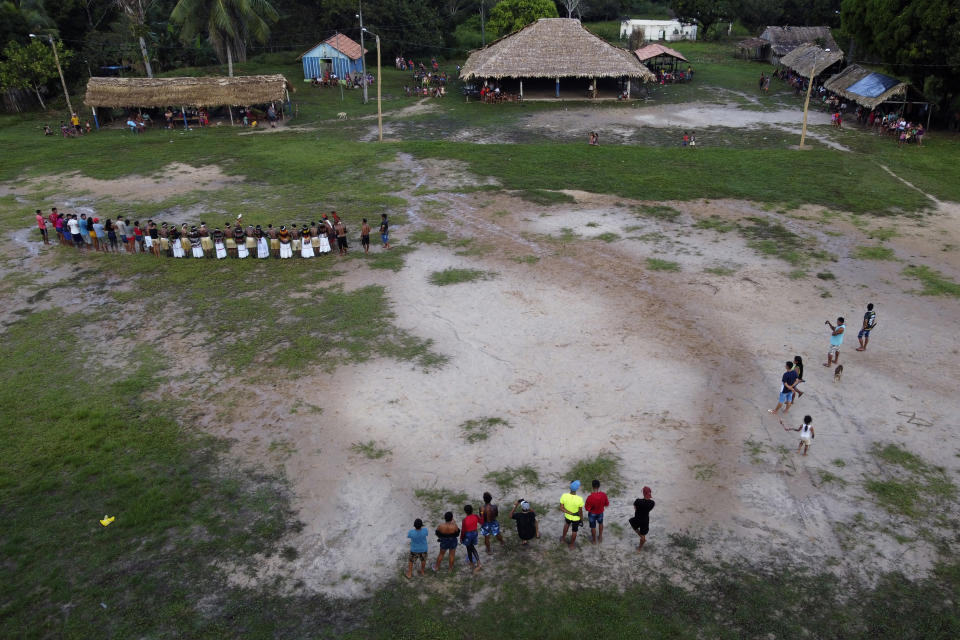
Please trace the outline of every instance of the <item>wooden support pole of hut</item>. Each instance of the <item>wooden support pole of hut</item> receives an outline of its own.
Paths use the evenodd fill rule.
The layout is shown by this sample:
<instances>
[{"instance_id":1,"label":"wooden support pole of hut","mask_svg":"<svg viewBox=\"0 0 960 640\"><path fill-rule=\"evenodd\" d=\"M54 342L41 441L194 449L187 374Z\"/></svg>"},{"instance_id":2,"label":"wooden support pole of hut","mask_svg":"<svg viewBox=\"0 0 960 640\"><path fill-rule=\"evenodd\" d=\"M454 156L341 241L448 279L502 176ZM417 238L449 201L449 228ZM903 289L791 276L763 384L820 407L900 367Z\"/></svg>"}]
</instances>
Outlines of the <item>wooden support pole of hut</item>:
<instances>
[{"instance_id":1,"label":"wooden support pole of hut","mask_svg":"<svg viewBox=\"0 0 960 640\"><path fill-rule=\"evenodd\" d=\"M558 98L560 97L560 78L558 77L556 78L555 89L555 97Z\"/></svg>"},{"instance_id":2,"label":"wooden support pole of hut","mask_svg":"<svg viewBox=\"0 0 960 640\"><path fill-rule=\"evenodd\" d=\"M523 99L523 82L521 78L520 83L520 89L519 93L521 102Z\"/></svg>"},{"instance_id":3,"label":"wooden support pole of hut","mask_svg":"<svg viewBox=\"0 0 960 640\"><path fill-rule=\"evenodd\" d=\"M232 108L229 104L228 107L228 112L231 124L231 127L234 126L234 122L232 114Z\"/></svg>"},{"instance_id":4,"label":"wooden support pole of hut","mask_svg":"<svg viewBox=\"0 0 960 640\"><path fill-rule=\"evenodd\" d=\"M627 94L626 96L628 100L630 99L631 95L631 78L627 77Z\"/></svg>"},{"instance_id":5,"label":"wooden support pole of hut","mask_svg":"<svg viewBox=\"0 0 960 640\"><path fill-rule=\"evenodd\" d=\"M596 99L597 97L597 81L596 77L592 77L592 98Z\"/></svg>"},{"instance_id":6,"label":"wooden support pole of hut","mask_svg":"<svg viewBox=\"0 0 960 640\"><path fill-rule=\"evenodd\" d=\"M185 111L185 109L183 105L181 105L181 113L183 118L185 130L189 129L187 118Z\"/></svg>"},{"instance_id":7,"label":"wooden support pole of hut","mask_svg":"<svg viewBox=\"0 0 960 640\"><path fill-rule=\"evenodd\" d=\"M96 111L96 107L92 107L92 112L97 130L101 129L100 128L100 127Z\"/></svg>"}]
</instances>

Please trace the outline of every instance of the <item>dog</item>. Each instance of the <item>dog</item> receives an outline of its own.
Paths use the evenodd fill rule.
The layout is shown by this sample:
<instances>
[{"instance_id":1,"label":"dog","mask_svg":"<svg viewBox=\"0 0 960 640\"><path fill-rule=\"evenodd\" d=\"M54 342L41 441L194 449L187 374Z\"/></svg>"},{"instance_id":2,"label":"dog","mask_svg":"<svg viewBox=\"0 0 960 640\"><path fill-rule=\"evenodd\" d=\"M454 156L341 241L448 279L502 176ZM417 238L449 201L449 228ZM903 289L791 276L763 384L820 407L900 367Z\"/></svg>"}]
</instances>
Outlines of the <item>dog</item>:
<instances>
[{"instance_id":1,"label":"dog","mask_svg":"<svg viewBox=\"0 0 960 640\"><path fill-rule=\"evenodd\" d=\"M345 112L340 112L337 114L337 118L340 120L346 120L347 118L347 113Z\"/></svg>"},{"instance_id":2,"label":"dog","mask_svg":"<svg viewBox=\"0 0 960 640\"><path fill-rule=\"evenodd\" d=\"M840 382L841 378L843 374L843 365L841 364L835 368L834 373L834 382Z\"/></svg>"}]
</instances>

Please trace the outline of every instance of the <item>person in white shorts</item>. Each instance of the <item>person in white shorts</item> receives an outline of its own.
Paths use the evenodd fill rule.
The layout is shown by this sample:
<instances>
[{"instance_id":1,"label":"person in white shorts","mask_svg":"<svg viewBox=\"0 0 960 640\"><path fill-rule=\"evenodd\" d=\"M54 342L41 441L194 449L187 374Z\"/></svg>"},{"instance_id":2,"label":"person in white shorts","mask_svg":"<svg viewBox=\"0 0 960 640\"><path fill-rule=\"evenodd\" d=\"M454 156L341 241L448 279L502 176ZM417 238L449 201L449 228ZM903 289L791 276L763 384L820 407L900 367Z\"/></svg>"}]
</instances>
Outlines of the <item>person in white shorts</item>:
<instances>
[{"instance_id":1,"label":"person in white shorts","mask_svg":"<svg viewBox=\"0 0 960 640\"><path fill-rule=\"evenodd\" d=\"M812 419L811 415L806 415L803 420L803 424L794 430L800 432L800 440L797 452L799 453L802 448L805 457L814 437L814 430L811 425Z\"/></svg>"}]
</instances>

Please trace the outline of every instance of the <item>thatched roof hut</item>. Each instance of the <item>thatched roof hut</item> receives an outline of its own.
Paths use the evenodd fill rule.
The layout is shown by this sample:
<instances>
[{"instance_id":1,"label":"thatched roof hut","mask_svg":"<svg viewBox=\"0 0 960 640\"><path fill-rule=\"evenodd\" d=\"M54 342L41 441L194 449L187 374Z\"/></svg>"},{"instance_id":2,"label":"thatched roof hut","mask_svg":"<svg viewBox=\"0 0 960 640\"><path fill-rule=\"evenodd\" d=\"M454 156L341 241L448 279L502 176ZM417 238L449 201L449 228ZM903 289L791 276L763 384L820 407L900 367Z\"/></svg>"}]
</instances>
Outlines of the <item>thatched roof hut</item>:
<instances>
[{"instance_id":1,"label":"thatched roof hut","mask_svg":"<svg viewBox=\"0 0 960 640\"><path fill-rule=\"evenodd\" d=\"M866 69L855 64L849 66L825 82L823 87L832 92L867 108L872 109L895 96L901 96L905 98L910 85L895 78Z\"/></svg>"},{"instance_id":2,"label":"thatched roof hut","mask_svg":"<svg viewBox=\"0 0 960 640\"><path fill-rule=\"evenodd\" d=\"M814 44L805 44L798 47L780 59L780 64L795 71L805 78L815 77L834 64L843 59L843 51L826 50Z\"/></svg>"},{"instance_id":3,"label":"thatched roof hut","mask_svg":"<svg viewBox=\"0 0 960 640\"><path fill-rule=\"evenodd\" d=\"M264 104L285 99L287 88L292 89L284 75L270 75L223 77L130 78L102 77L91 77L88 82L84 103L88 106L95 107L117 107L160 108L171 106L209 107Z\"/></svg>"},{"instance_id":4,"label":"thatched roof hut","mask_svg":"<svg viewBox=\"0 0 960 640\"><path fill-rule=\"evenodd\" d=\"M639 78L651 82L656 78L631 52L612 45L583 28L579 20L562 18L543 18L478 50L472 52L463 66L459 77L466 79L537 78Z\"/></svg>"},{"instance_id":5,"label":"thatched roof hut","mask_svg":"<svg viewBox=\"0 0 960 640\"><path fill-rule=\"evenodd\" d=\"M743 40L737 43L736 47L740 55L748 59L757 60L761 60L767 57L767 53L771 43L763 38L755 37Z\"/></svg>"},{"instance_id":6,"label":"thatched roof hut","mask_svg":"<svg viewBox=\"0 0 960 640\"><path fill-rule=\"evenodd\" d=\"M759 37L770 42L770 61L776 64L781 57L789 53L802 44L811 43L817 43L834 51L840 50L833 38L829 26L768 26Z\"/></svg>"},{"instance_id":7,"label":"thatched roof hut","mask_svg":"<svg viewBox=\"0 0 960 640\"><path fill-rule=\"evenodd\" d=\"M633 52L642 63L659 56L666 56L685 61L688 61L681 53L673 49L657 43L651 43Z\"/></svg>"}]
</instances>

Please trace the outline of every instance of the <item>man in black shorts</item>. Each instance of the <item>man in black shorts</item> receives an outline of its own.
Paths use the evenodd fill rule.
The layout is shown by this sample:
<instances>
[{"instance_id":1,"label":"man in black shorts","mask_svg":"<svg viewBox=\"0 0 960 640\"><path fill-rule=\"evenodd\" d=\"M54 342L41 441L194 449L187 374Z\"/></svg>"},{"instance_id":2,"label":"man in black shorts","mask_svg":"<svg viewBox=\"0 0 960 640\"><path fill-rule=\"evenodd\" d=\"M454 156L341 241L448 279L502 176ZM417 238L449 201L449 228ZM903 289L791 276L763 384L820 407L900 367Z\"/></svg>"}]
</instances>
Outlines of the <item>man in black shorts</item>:
<instances>
[{"instance_id":1,"label":"man in black shorts","mask_svg":"<svg viewBox=\"0 0 960 640\"><path fill-rule=\"evenodd\" d=\"M344 224L341 220L338 220L334 226L336 234L338 250L339 250L339 255L345 255L348 253L347 234L347 230Z\"/></svg>"},{"instance_id":2,"label":"man in black shorts","mask_svg":"<svg viewBox=\"0 0 960 640\"><path fill-rule=\"evenodd\" d=\"M539 524L536 518L536 514L531 508L529 502L522 500L518 500L511 511L510 518L516 521L517 533L521 541L521 545L527 545L531 539L540 537L539 530ZM518 506L522 511L517 513Z\"/></svg>"},{"instance_id":3,"label":"man in black shorts","mask_svg":"<svg viewBox=\"0 0 960 640\"><path fill-rule=\"evenodd\" d=\"M635 511L635 516L629 519L629 523L640 538L640 542L637 548L638 552L642 550L646 540L646 536L649 530L649 514L655 505L650 487L645 486L642 491L644 496L643 499L636 499L634 503Z\"/></svg>"},{"instance_id":4,"label":"man in black shorts","mask_svg":"<svg viewBox=\"0 0 960 640\"><path fill-rule=\"evenodd\" d=\"M366 218L362 218L361 238L361 242L364 252L365 253L369 253L370 240L369 235L370 237L371 228Z\"/></svg>"}]
</instances>

